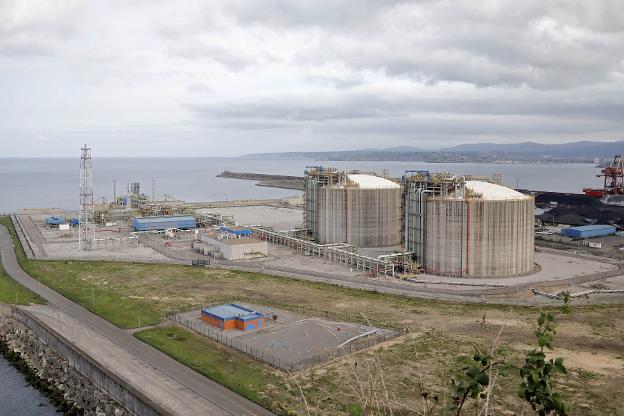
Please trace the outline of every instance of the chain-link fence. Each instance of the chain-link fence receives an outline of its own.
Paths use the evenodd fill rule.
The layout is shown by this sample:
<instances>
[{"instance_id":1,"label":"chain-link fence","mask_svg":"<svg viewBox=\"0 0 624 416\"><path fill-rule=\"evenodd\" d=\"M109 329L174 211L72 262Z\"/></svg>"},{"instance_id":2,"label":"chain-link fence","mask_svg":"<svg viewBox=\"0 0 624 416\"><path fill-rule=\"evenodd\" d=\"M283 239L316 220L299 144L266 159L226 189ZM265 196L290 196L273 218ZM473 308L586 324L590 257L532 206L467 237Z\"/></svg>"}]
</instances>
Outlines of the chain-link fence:
<instances>
[{"instance_id":1,"label":"chain-link fence","mask_svg":"<svg viewBox=\"0 0 624 416\"><path fill-rule=\"evenodd\" d=\"M200 303L187 304L177 309L166 312L166 316L170 317L174 315L226 303L245 303L267 307L271 307L307 316L318 317L328 320L358 324L381 328L403 331L410 329L406 324L389 321L378 318L372 314L332 311L301 305L296 305L251 297L236 296L232 297L228 296L223 298L216 298L212 300L207 304L198 304Z\"/></svg>"},{"instance_id":2,"label":"chain-link fence","mask_svg":"<svg viewBox=\"0 0 624 416\"><path fill-rule=\"evenodd\" d=\"M397 333L384 331L379 333L370 334L347 343L342 346L334 347L329 347L310 356L294 361L286 359L277 354L270 353L260 348L254 347L235 337L231 337L222 331L196 320L187 318L178 314L171 314L167 317L173 321L190 329L199 334L237 350L250 356L255 359L266 363L278 369L291 372L300 370L325 363L339 357L344 356L357 351L368 348L377 344L396 337Z\"/></svg>"},{"instance_id":3,"label":"chain-link fence","mask_svg":"<svg viewBox=\"0 0 624 416\"><path fill-rule=\"evenodd\" d=\"M536 238L536 248L538 249L541 247L572 252L567 254L586 255L609 258L617 260L624 259L624 253L618 251L616 247L593 248L583 245L579 240L575 241L558 241L548 240L541 238Z\"/></svg>"}]
</instances>

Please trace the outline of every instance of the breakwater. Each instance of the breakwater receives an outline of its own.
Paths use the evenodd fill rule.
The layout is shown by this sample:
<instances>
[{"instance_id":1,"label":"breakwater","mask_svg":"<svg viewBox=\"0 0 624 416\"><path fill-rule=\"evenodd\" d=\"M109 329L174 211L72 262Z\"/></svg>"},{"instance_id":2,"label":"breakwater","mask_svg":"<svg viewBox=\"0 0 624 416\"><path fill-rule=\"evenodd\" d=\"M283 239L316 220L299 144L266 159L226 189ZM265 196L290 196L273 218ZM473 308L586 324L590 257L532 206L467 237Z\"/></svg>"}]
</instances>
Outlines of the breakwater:
<instances>
[{"instance_id":1,"label":"breakwater","mask_svg":"<svg viewBox=\"0 0 624 416\"><path fill-rule=\"evenodd\" d=\"M0 315L0 353L16 368L25 375L27 381L34 387L38 389L62 412L67 415L121 416L130 415L125 409L106 392L98 388L86 377L82 374L67 360L62 357L49 345L37 336L35 332L13 317L6 315Z\"/></svg>"},{"instance_id":2,"label":"breakwater","mask_svg":"<svg viewBox=\"0 0 624 416\"><path fill-rule=\"evenodd\" d=\"M237 172L226 170L217 175L217 177L224 178L229 178L256 181L258 186L281 188L286 189L303 190L304 178L300 176L284 175L267 174L243 172Z\"/></svg>"},{"instance_id":3,"label":"breakwater","mask_svg":"<svg viewBox=\"0 0 624 416\"><path fill-rule=\"evenodd\" d=\"M12 306L10 316L0 317L0 339L4 339L12 351L18 352L41 377L51 383L57 383L58 388L64 389L64 396L79 408L85 411L80 414L102 416L106 415L123 416L128 415L147 416L170 415L170 411L166 410L124 379L97 361L91 356L48 325L34 313L26 308Z\"/></svg>"},{"instance_id":4,"label":"breakwater","mask_svg":"<svg viewBox=\"0 0 624 416\"><path fill-rule=\"evenodd\" d=\"M217 177L228 178L242 179L249 180L264 181L271 180L299 180L303 181L304 178L300 176L283 175L267 174L254 173L242 172L237 172L226 170L221 173L217 175Z\"/></svg>"}]
</instances>

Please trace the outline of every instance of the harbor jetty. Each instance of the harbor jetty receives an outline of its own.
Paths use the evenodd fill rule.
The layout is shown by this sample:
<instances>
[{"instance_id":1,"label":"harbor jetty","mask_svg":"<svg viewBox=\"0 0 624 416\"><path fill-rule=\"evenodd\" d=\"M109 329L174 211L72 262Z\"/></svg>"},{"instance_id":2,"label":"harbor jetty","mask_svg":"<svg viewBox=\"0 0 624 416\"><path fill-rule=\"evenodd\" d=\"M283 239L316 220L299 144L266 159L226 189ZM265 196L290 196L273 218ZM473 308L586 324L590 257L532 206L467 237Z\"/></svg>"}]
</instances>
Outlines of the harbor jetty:
<instances>
[{"instance_id":1,"label":"harbor jetty","mask_svg":"<svg viewBox=\"0 0 624 416\"><path fill-rule=\"evenodd\" d=\"M303 190L304 178L299 176L283 175L267 174L243 172L235 172L227 170L219 174L217 177L224 178L229 178L256 181L257 186L273 187L278 188L288 189Z\"/></svg>"}]
</instances>

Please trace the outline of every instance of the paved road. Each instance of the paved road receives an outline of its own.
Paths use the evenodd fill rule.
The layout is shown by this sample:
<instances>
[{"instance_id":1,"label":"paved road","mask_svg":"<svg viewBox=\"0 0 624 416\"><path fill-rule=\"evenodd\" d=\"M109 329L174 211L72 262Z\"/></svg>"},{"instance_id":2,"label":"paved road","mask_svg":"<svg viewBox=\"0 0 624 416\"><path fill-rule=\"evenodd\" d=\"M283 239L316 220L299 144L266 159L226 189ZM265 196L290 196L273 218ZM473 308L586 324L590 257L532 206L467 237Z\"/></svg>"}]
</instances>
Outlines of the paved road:
<instances>
[{"instance_id":1,"label":"paved road","mask_svg":"<svg viewBox=\"0 0 624 416\"><path fill-rule=\"evenodd\" d=\"M257 262L250 262L243 266L222 262L215 265L220 267L271 274L276 271L282 275L304 280L317 281L360 289L419 298L437 298L467 300L484 296L499 295L510 295L537 287L545 288L551 286L574 285L596 281L624 274L624 263L608 263L615 266L612 270L604 271L566 278L556 279L544 279L543 281L525 282L514 285L499 287L476 286L468 289L461 288L450 288L444 284L418 283L405 282L392 278L376 278L348 277L273 265L267 265ZM592 261L602 261L592 257ZM465 279L468 283L471 279ZM575 256L580 258L584 256Z\"/></svg>"},{"instance_id":2,"label":"paved road","mask_svg":"<svg viewBox=\"0 0 624 416\"><path fill-rule=\"evenodd\" d=\"M453 288L448 285L427 282L417 283L407 282L392 278L373 278L352 277L284 266L274 265L256 261L236 262L230 262L222 260L210 259L211 263L218 268L222 268L284 276L302 280L321 282L359 289L418 298L441 299L467 301L479 301L484 296L511 295L537 287L544 288L551 286L576 285L604 279L624 274L624 263L594 256L574 255L574 258L606 263L614 267L611 270L585 274L568 278L545 278L539 281L525 281L522 277L518 278L518 284L497 287L476 285L470 288L457 287ZM185 262L190 259L206 259L206 257L197 253L178 252L164 248L159 241L142 236L141 242L162 254L172 259ZM563 256L571 256L571 254L551 249L545 249L540 247L540 251ZM497 279L489 279L495 284ZM472 279L464 278L465 283ZM462 280L453 277L453 281Z\"/></svg>"},{"instance_id":3,"label":"paved road","mask_svg":"<svg viewBox=\"0 0 624 416\"><path fill-rule=\"evenodd\" d=\"M31 290L68 315L72 316L146 363L184 386L202 398L211 403L214 410L209 416L215 415L258 416L273 415L270 411L263 408L205 377L137 339L103 319L95 315L46 286L37 281L24 272L18 264L9 234L6 228L0 224L0 255L2 264L7 273L18 282Z\"/></svg>"}]
</instances>

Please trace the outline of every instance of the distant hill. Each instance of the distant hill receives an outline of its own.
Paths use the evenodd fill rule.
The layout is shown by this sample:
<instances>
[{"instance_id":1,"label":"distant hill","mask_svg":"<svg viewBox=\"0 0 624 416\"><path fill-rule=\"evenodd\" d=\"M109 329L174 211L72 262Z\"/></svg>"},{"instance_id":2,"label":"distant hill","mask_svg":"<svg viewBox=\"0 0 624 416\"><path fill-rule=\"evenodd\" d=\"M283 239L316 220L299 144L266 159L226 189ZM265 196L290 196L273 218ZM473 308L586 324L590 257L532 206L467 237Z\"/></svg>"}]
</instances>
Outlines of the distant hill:
<instances>
[{"instance_id":1,"label":"distant hill","mask_svg":"<svg viewBox=\"0 0 624 416\"><path fill-rule=\"evenodd\" d=\"M429 151L421 148L420 148L409 146L396 146L398 147L376 148L371 148L361 149L361 151L377 151L398 152L427 152Z\"/></svg>"},{"instance_id":2,"label":"distant hill","mask_svg":"<svg viewBox=\"0 0 624 416\"><path fill-rule=\"evenodd\" d=\"M259 159L303 159L328 160L373 161L377 160L379 161L394 160L425 161L431 152L424 152L400 150L368 149L361 149L363 150L343 151L307 152L290 152L268 153L251 154L243 155L242 158Z\"/></svg>"},{"instance_id":3,"label":"distant hill","mask_svg":"<svg viewBox=\"0 0 624 416\"><path fill-rule=\"evenodd\" d=\"M528 141L520 143L508 144L487 143L465 144L433 151L406 146L385 148L336 151L258 153L241 156L245 158L260 159L308 159L334 161L411 161L434 162L539 162L553 163L560 162L576 162L591 163L596 158L607 160L612 158L616 154L624 154L624 141L608 142L583 141L559 144L544 144Z\"/></svg>"},{"instance_id":4,"label":"distant hill","mask_svg":"<svg viewBox=\"0 0 624 416\"><path fill-rule=\"evenodd\" d=\"M447 148L441 151L454 152L481 152L511 154L538 154L566 158L610 158L614 155L624 153L624 141L608 142L585 141L557 144L544 144L528 141L520 143L508 144L487 143L465 144Z\"/></svg>"}]
</instances>

